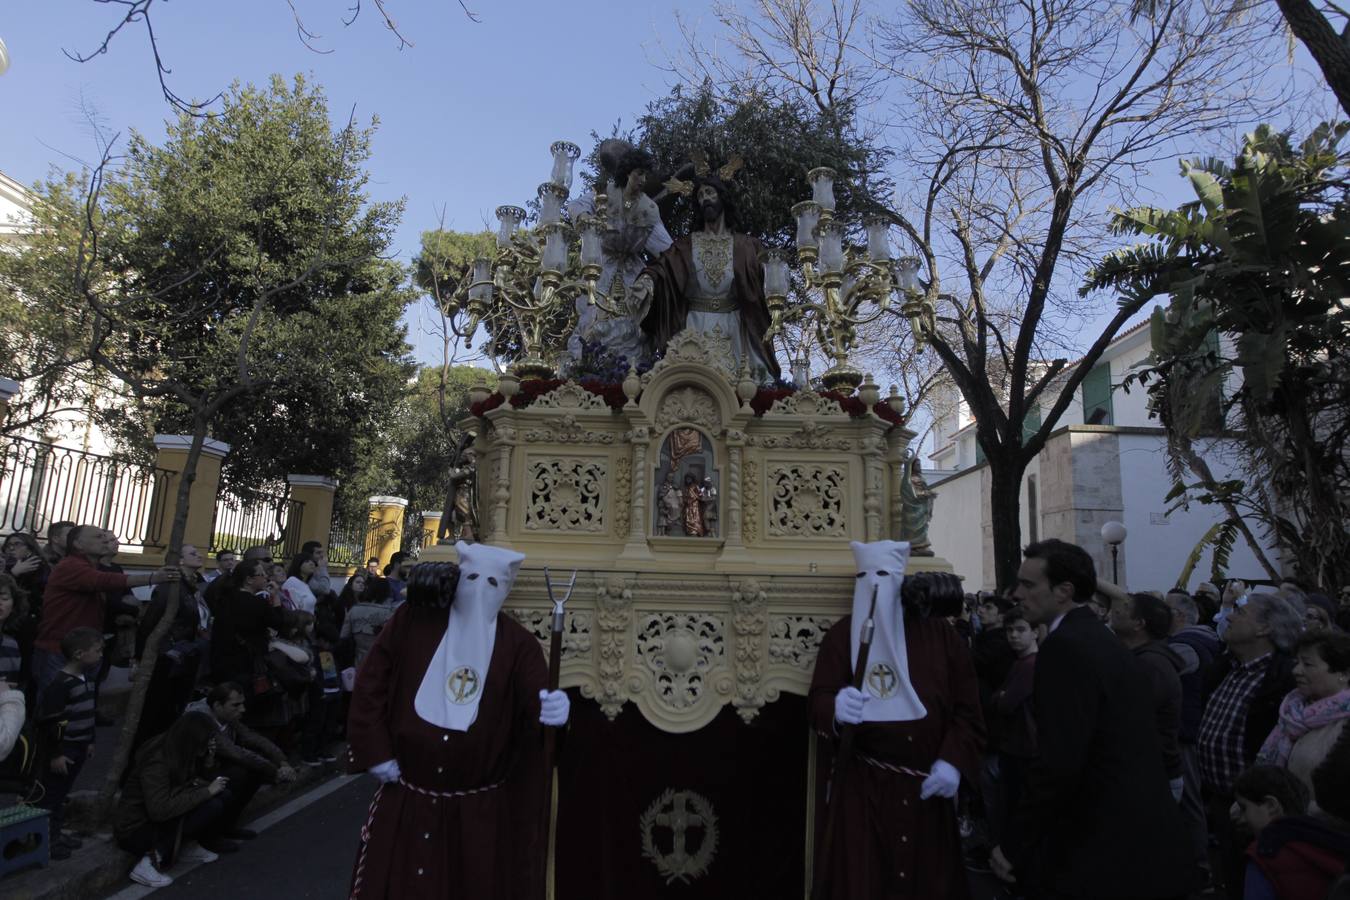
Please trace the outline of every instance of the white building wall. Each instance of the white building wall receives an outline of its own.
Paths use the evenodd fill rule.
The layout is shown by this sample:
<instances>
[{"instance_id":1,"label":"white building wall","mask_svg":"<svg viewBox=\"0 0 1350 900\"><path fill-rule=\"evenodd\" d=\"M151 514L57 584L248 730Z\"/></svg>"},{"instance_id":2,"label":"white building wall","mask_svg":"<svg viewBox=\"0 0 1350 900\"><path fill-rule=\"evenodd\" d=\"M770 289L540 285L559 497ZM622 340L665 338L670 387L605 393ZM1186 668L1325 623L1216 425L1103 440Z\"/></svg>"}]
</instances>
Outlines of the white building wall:
<instances>
[{"instance_id":1,"label":"white building wall","mask_svg":"<svg viewBox=\"0 0 1350 900\"><path fill-rule=\"evenodd\" d=\"M1124 486L1124 520L1128 534L1125 544L1123 579L1130 590L1164 590L1175 583L1191 551L1211 527L1225 518L1221 507L1194 503L1187 509L1164 515L1170 505L1165 499L1171 487L1165 460L1165 438L1160 435L1121 434L1120 439L1121 480ZM1228 576L1250 580L1268 577L1245 540L1239 538L1230 556ZM1230 477L1232 470L1225 460L1224 447L1207 448L1205 455L1218 479ZM1191 589L1211 576L1212 552L1206 549L1187 586ZM1278 566L1278 553L1267 541L1265 548L1267 559Z\"/></svg>"},{"instance_id":2,"label":"white building wall","mask_svg":"<svg viewBox=\"0 0 1350 900\"><path fill-rule=\"evenodd\" d=\"M956 574L962 577L966 591L975 591L987 586L994 573L985 573L986 539L984 524L987 518L984 512L988 503L988 492L985 486L987 466L967 471L936 486L936 497L929 533L934 552L951 563Z\"/></svg>"}]
</instances>

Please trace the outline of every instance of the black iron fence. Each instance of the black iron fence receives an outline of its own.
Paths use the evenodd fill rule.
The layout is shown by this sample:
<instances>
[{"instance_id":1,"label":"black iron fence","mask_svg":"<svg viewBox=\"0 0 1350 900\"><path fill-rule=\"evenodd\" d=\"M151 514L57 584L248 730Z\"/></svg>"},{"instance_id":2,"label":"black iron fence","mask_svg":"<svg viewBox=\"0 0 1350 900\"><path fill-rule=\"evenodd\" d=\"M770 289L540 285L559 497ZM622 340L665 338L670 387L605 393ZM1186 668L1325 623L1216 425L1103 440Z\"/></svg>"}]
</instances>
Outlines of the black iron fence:
<instances>
[{"instance_id":1,"label":"black iron fence","mask_svg":"<svg viewBox=\"0 0 1350 900\"><path fill-rule=\"evenodd\" d=\"M377 531L381 526L380 520L372 516L362 518L344 517L339 514L333 518L329 534L328 557L330 565L363 568L368 557L367 548L374 545Z\"/></svg>"},{"instance_id":2,"label":"black iron fence","mask_svg":"<svg viewBox=\"0 0 1350 900\"><path fill-rule=\"evenodd\" d=\"M17 437L0 438L0 532L23 531L38 534L53 522L66 521L103 527L116 534L123 548L164 548L168 535L166 512L171 506L168 487L176 473L162 468L137 466L125 460Z\"/></svg>"},{"instance_id":3,"label":"black iron fence","mask_svg":"<svg viewBox=\"0 0 1350 900\"><path fill-rule=\"evenodd\" d=\"M286 562L301 549L300 531L305 503L290 497L288 489L277 492L263 494L248 502L223 491L218 493L212 526L211 553L230 548L238 552L254 546L267 546L275 560Z\"/></svg>"}]
</instances>

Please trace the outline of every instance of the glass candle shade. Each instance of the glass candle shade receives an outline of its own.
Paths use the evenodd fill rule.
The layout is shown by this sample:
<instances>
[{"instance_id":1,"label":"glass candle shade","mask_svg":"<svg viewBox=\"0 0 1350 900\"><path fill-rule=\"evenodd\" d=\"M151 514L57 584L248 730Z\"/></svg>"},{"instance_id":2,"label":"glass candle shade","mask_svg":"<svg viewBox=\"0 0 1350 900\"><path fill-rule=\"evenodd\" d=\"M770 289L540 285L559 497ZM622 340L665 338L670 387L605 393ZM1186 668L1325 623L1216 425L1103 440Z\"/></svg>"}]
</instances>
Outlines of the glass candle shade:
<instances>
[{"instance_id":1,"label":"glass candle shade","mask_svg":"<svg viewBox=\"0 0 1350 900\"><path fill-rule=\"evenodd\" d=\"M813 201L804 201L792 206L792 212L797 222L797 235L796 240L798 248L816 249L817 245L815 230L820 218L821 207Z\"/></svg>"},{"instance_id":2,"label":"glass candle shade","mask_svg":"<svg viewBox=\"0 0 1350 900\"><path fill-rule=\"evenodd\" d=\"M867 237L868 257L874 262L882 263L888 261L891 257L891 251L888 233L888 221L882 216L869 216L864 221Z\"/></svg>"},{"instance_id":3,"label":"glass candle shade","mask_svg":"<svg viewBox=\"0 0 1350 900\"><path fill-rule=\"evenodd\" d=\"M542 259L542 269L559 272L565 270L567 258L567 246L562 227L557 224L547 227L544 249Z\"/></svg>"},{"instance_id":4,"label":"glass candle shade","mask_svg":"<svg viewBox=\"0 0 1350 900\"><path fill-rule=\"evenodd\" d=\"M920 261L917 257L905 256L898 259L895 264L897 287L906 294L919 293L921 289L918 279L918 273Z\"/></svg>"},{"instance_id":5,"label":"glass candle shade","mask_svg":"<svg viewBox=\"0 0 1350 900\"><path fill-rule=\"evenodd\" d=\"M585 266L589 265L602 266L601 227L599 221L591 216L583 216L579 222L581 263Z\"/></svg>"},{"instance_id":6,"label":"glass candle shade","mask_svg":"<svg viewBox=\"0 0 1350 900\"><path fill-rule=\"evenodd\" d=\"M473 282L470 288L470 295L472 299L490 300L493 288L491 262L487 257L477 257L473 264Z\"/></svg>"},{"instance_id":7,"label":"glass candle shade","mask_svg":"<svg viewBox=\"0 0 1350 900\"><path fill-rule=\"evenodd\" d=\"M572 185L574 164L580 153L580 148L576 145L566 141L556 141L549 147L553 157L553 164L550 182L569 192Z\"/></svg>"},{"instance_id":8,"label":"glass candle shade","mask_svg":"<svg viewBox=\"0 0 1350 900\"><path fill-rule=\"evenodd\" d=\"M562 206L567 196L567 191L549 181L538 188L537 196L540 202L540 224L545 225L552 225L561 222Z\"/></svg>"},{"instance_id":9,"label":"glass candle shade","mask_svg":"<svg viewBox=\"0 0 1350 900\"><path fill-rule=\"evenodd\" d=\"M519 207L506 205L497 208L496 213L499 223L499 229L497 235L497 244L499 248L505 248L511 245L514 234L525 218L526 214L525 210Z\"/></svg>"},{"instance_id":10,"label":"glass candle shade","mask_svg":"<svg viewBox=\"0 0 1350 900\"><path fill-rule=\"evenodd\" d=\"M762 256L764 267L764 275L765 291L767 295L784 296L788 293L789 285L789 271L787 262L782 250L768 250Z\"/></svg>"},{"instance_id":11,"label":"glass candle shade","mask_svg":"<svg viewBox=\"0 0 1350 900\"><path fill-rule=\"evenodd\" d=\"M826 167L820 167L811 170L807 176L813 192L812 200L823 210L834 211L836 206L833 188L836 173L833 169Z\"/></svg>"},{"instance_id":12,"label":"glass candle shade","mask_svg":"<svg viewBox=\"0 0 1350 900\"><path fill-rule=\"evenodd\" d=\"M815 230L819 245L820 269L826 273L837 273L842 270L844 262L844 256L842 247L843 235L841 226L835 220L819 224Z\"/></svg>"}]
</instances>

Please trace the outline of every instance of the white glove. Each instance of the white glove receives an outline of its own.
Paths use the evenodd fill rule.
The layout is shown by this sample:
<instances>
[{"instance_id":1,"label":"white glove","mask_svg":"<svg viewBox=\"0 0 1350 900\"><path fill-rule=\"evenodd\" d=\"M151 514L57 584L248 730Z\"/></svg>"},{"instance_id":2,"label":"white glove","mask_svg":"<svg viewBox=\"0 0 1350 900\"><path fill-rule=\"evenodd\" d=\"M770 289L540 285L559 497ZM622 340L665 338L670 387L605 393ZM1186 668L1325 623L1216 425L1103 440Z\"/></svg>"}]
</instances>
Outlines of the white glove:
<instances>
[{"instance_id":1,"label":"white glove","mask_svg":"<svg viewBox=\"0 0 1350 900\"><path fill-rule=\"evenodd\" d=\"M540 723L547 726L560 727L567 723L570 712L570 701L567 694L560 690L551 692L544 690L540 690L539 695L541 703Z\"/></svg>"},{"instance_id":2,"label":"white glove","mask_svg":"<svg viewBox=\"0 0 1350 900\"><path fill-rule=\"evenodd\" d=\"M1169 781L1169 787L1175 802L1180 803L1184 793L1184 777L1179 777Z\"/></svg>"},{"instance_id":3,"label":"white glove","mask_svg":"<svg viewBox=\"0 0 1350 900\"><path fill-rule=\"evenodd\" d=\"M835 703L835 720L842 724L856 725L862 723L863 707L868 698L866 694L855 688L849 686L843 688L837 693Z\"/></svg>"},{"instance_id":4,"label":"white glove","mask_svg":"<svg viewBox=\"0 0 1350 900\"><path fill-rule=\"evenodd\" d=\"M401 779L401 772L398 763L394 758L371 767L368 771L382 784L386 784L396 782Z\"/></svg>"},{"instance_id":5,"label":"white glove","mask_svg":"<svg viewBox=\"0 0 1350 900\"><path fill-rule=\"evenodd\" d=\"M931 767L930 774L923 782L921 786L920 798L925 800L935 796L946 798L954 798L957 794L961 779L960 773L951 765L939 759Z\"/></svg>"}]
</instances>

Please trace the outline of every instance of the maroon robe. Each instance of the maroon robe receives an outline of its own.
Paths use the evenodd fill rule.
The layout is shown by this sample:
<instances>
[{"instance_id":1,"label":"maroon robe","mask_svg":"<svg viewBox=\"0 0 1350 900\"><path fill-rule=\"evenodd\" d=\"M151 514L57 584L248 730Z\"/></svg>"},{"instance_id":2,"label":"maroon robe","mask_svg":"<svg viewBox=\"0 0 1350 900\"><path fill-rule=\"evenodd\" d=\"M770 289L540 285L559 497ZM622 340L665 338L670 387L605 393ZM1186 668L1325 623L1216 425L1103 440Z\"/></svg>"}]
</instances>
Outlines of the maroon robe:
<instances>
[{"instance_id":1,"label":"maroon robe","mask_svg":"<svg viewBox=\"0 0 1350 900\"><path fill-rule=\"evenodd\" d=\"M404 782L384 785L377 791L362 836L351 889L352 900L415 900L421 898L468 900L509 900L543 897L542 827L545 813L539 691L547 686L547 671L540 643L513 619L499 613L495 643L476 720L466 732L446 730L424 721L414 710L414 700L428 666L444 635L449 611L414 607L404 604L384 627L358 672L348 720L349 770L359 772L390 759L397 759Z\"/></svg>"},{"instance_id":2,"label":"maroon robe","mask_svg":"<svg viewBox=\"0 0 1350 900\"><path fill-rule=\"evenodd\" d=\"M652 278L654 287L651 307L640 325L657 351L663 351L671 338L685 328L688 311L688 285L695 278L691 237L686 236L677 240L642 272ZM775 379L782 376L771 342L765 337L771 322L764 291L763 264L758 257L764 248L760 241L749 235L735 233L733 237L733 278L730 296L736 301L741 327L747 346L760 346L766 363Z\"/></svg>"},{"instance_id":3,"label":"maroon robe","mask_svg":"<svg viewBox=\"0 0 1350 900\"><path fill-rule=\"evenodd\" d=\"M969 784L977 779L985 731L979 703L978 684L968 650L953 627L940 618L905 619L909 675L928 715L912 722L866 723L858 727L854 744L855 756L844 777L842 791L832 800L842 803L835 831L827 896L834 900L929 900L960 900L969 896L953 799L919 799L922 777L889 771L867 760L928 772L937 758L950 763ZM852 682L849 615L833 625L823 640L816 663L809 699L812 726L820 733L835 739L834 705L837 692ZM820 866L821 840L827 808L818 804L816 866ZM828 778L833 757L826 752L817 768L819 778Z\"/></svg>"}]
</instances>

